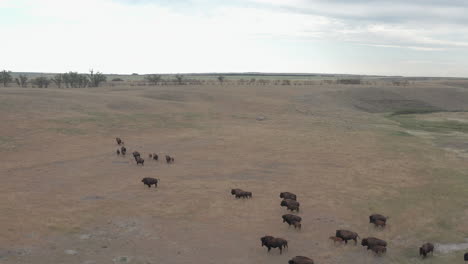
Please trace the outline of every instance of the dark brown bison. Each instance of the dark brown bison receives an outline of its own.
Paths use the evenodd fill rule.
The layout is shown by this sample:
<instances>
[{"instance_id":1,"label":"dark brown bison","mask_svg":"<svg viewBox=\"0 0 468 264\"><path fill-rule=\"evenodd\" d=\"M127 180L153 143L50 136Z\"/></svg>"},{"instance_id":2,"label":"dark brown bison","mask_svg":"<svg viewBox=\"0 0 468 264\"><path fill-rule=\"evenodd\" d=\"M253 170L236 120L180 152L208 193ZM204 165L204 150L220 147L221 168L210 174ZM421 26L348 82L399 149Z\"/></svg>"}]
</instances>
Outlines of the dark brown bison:
<instances>
[{"instance_id":1,"label":"dark brown bison","mask_svg":"<svg viewBox=\"0 0 468 264\"><path fill-rule=\"evenodd\" d=\"M126 151L127 151L125 147L123 145L121 148L121 153L122 155L126 155Z\"/></svg>"},{"instance_id":2,"label":"dark brown bison","mask_svg":"<svg viewBox=\"0 0 468 264\"><path fill-rule=\"evenodd\" d=\"M292 211L296 210L295 211L299 212L299 209L300 203L294 200L288 199L284 199L280 204L280 206L285 207L287 207L288 210Z\"/></svg>"},{"instance_id":3,"label":"dark brown bison","mask_svg":"<svg viewBox=\"0 0 468 264\"><path fill-rule=\"evenodd\" d=\"M236 198L252 198L252 192L242 191L238 192L236 192L235 195Z\"/></svg>"},{"instance_id":4,"label":"dark brown bison","mask_svg":"<svg viewBox=\"0 0 468 264\"><path fill-rule=\"evenodd\" d=\"M300 223L302 219L301 217L295 215L289 214L284 214L283 216L282 214L283 222L283 223L287 222L289 226L293 225L294 222L296 222Z\"/></svg>"},{"instance_id":5,"label":"dark brown bison","mask_svg":"<svg viewBox=\"0 0 468 264\"><path fill-rule=\"evenodd\" d=\"M155 178L145 177L147 178L143 178L141 182L142 182L150 188L151 188L151 185L154 185L156 189L158 183L160 180Z\"/></svg>"},{"instance_id":6,"label":"dark brown bison","mask_svg":"<svg viewBox=\"0 0 468 264\"><path fill-rule=\"evenodd\" d=\"M373 246L369 249L372 250L375 254L379 255L381 254L385 254L387 250L388 249L384 246L376 245Z\"/></svg>"},{"instance_id":7,"label":"dark brown bison","mask_svg":"<svg viewBox=\"0 0 468 264\"><path fill-rule=\"evenodd\" d=\"M243 191L242 189L231 189L231 194L234 195L235 195L240 192L244 192Z\"/></svg>"},{"instance_id":8,"label":"dark brown bison","mask_svg":"<svg viewBox=\"0 0 468 264\"><path fill-rule=\"evenodd\" d=\"M117 149L116 154L119 155L120 155L120 151L121 150Z\"/></svg>"},{"instance_id":9,"label":"dark brown bison","mask_svg":"<svg viewBox=\"0 0 468 264\"><path fill-rule=\"evenodd\" d=\"M361 245L363 246L367 246L367 249L369 249L374 246L379 245L377 246L382 246L386 247L387 246L387 242L381 239L380 239L373 237L362 238Z\"/></svg>"},{"instance_id":10,"label":"dark brown bison","mask_svg":"<svg viewBox=\"0 0 468 264\"><path fill-rule=\"evenodd\" d=\"M141 156L139 152L138 151L134 151L132 154L135 158L138 157L140 157Z\"/></svg>"},{"instance_id":11,"label":"dark brown bison","mask_svg":"<svg viewBox=\"0 0 468 264\"><path fill-rule=\"evenodd\" d=\"M468 252L464 254L464 261L468 261Z\"/></svg>"},{"instance_id":12,"label":"dark brown bison","mask_svg":"<svg viewBox=\"0 0 468 264\"><path fill-rule=\"evenodd\" d=\"M280 194L280 198L293 200L297 200L297 196L295 194L288 192L281 192Z\"/></svg>"},{"instance_id":13,"label":"dark brown bison","mask_svg":"<svg viewBox=\"0 0 468 264\"><path fill-rule=\"evenodd\" d=\"M135 157L137 165L140 164L143 166L144 166L144 159L140 157L136 157L136 159Z\"/></svg>"},{"instance_id":14,"label":"dark brown bison","mask_svg":"<svg viewBox=\"0 0 468 264\"><path fill-rule=\"evenodd\" d=\"M297 256L288 261L288 264L314 264L314 261L311 259L307 257L301 256Z\"/></svg>"},{"instance_id":15,"label":"dark brown bison","mask_svg":"<svg viewBox=\"0 0 468 264\"><path fill-rule=\"evenodd\" d=\"M157 160L156 161L158 160L158 155L155 153L153 153L153 160Z\"/></svg>"},{"instance_id":16,"label":"dark brown bison","mask_svg":"<svg viewBox=\"0 0 468 264\"><path fill-rule=\"evenodd\" d=\"M431 243L426 243L422 245L419 249L420 256L422 255L424 259L429 253L433 254L434 249L434 245Z\"/></svg>"},{"instance_id":17,"label":"dark brown bison","mask_svg":"<svg viewBox=\"0 0 468 264\"><path fill-rule=\"evenodd\" d=\"M118 136L116 139L117 144L120 145L121 145L122 141Z\"/></svg>"},{"instance_id":18,"label":"dark brown bison","mask_svg":"<svg viewBox=\"0 0 468 264\"><path fill-rule=\"evenodd\" d=\"M336 242L341 243L343 242L343 239L341 237L331 236L328 238L331 239L334 243L335 244Z\"/></svg>"},{"instance_id":19,"label":"dark brown bison","mask_svg":"<svg viewBox=\"0 0 468 264\"><path fill-rule=\"evenodd\" d=\"M389 217L386 217L380 214L373 214L369 216L369 223L375 223L375 221L379 220L384 222L385 224L386 222L388 218Z\"/></svg>"},{"instance_id":20,"label":"dark brown bison","mask_svg":"<svg viewBox=\"0 0 468 264\"><path fill-rule=\"evenodd\" d=\"M265 246L268 248L268 252L270 252L271 248L279 248L280 252L281 255L282 253L283 248L287 248L288 247L288 243L285 239L272 237L273 236L265 236L261 238L262 246L262 247Z\"/></svg>"},{"instance_id":21,"label":"dark brown bison","mask_svg":"<svg viewBox=\"0 0 468 264\"><path fill-rule=\"evenodd\" d=\"M302 225L301 222L294 221L292 224L293 225L295 229L301 229Z\"/></svg>"},{"instance_id":22,"label":"dark brown bison","mask_svg":"<svg viewBox=\"0 0 468 264\"><path fill-rule=\"evenodd\" d=\"M357 238L359 237L357 233L347 230L336 230L336 235L334 236L342 238L345 242L347 245L347 241L350 240L354 240L356 245L357 243Z\"/></svg>"},{"instance_id":23,"label":"dark brown bison","mask_svg":"<svg viewBox=\"0 0 468 264\"><path fill-rule=\"evenodd\" d=\"M174 163L174 158L167 155L164 157L166 157L166 161L169 165L169 163Z\"/></svg>"}]
</instances>

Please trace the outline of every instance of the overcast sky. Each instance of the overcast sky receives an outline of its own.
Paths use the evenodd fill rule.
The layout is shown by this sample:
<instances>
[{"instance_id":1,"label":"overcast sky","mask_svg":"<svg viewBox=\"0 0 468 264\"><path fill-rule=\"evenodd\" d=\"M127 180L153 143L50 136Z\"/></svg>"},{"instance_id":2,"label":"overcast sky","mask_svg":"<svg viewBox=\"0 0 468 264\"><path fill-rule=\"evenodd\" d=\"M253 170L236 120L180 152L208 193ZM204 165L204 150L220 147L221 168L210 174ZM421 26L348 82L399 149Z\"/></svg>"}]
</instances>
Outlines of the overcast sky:
<instances>
[{"instance_id":1,"label":"overcast sky","mask_svg":"<svg viewBox=\"0 0 468 264\"><path fill-rule=\"evenodd\" d=\"M324 73L377 74L383 75L468 77L468 0L234 0L228 1L208 0L0 0L0 23L1 41L0 69L16 71L52 72L78 71L85 72L92 68L107 73L176 73L199 72L291 72Z\"/></svg>"}]
</instances>

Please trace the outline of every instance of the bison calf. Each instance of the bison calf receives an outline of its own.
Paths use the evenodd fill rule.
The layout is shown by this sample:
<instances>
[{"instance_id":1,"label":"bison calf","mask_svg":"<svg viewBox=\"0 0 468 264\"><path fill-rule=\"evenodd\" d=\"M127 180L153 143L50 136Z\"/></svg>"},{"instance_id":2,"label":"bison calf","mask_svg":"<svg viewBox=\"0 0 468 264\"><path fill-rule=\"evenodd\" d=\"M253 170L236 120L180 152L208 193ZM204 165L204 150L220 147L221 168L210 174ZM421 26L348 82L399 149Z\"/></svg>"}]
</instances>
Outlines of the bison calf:
<instances>
[{"instance_id":1,"label":"bison calf","mask_svg":"<svg viewBox=\"0 0 468 264\"><path fill-rule=\"evenodd\" d=\"M288 261L288 264L314 264L314 261L311 259L307 257L301 256L297 256Z\"/></svg>"},{"instance_id":2,"label":"bison calf","mask_svg":"<svg viewBox=\"0 0 468 264\"><path fill-rule=\"evenodd\" d=\"M339 237L334 236L330 236L329 239L333 241L334 245L336 242L341 243L343 242L343 239Z\"/></svg>"},{"instance_id":3,"label":"bison calf","mask_svg":"<svg viewBox=\"0 0 468 264\"><path fill-rule=\"evenodd\" d=\"M336 235L334 236L341 238L345 241L345 244L347 244L348 240L354 240L356 245L357 243L357 238L359 237L357 233L347 230L336 230Z\"/></svg>"},{"instance_id":4,"label":"bison calf","mask_svg":"<svg viewBox=\"0 0 468 264\"><path fill-rule=\"evenodd\" d=\"M295 194L288 192L281 192L280 194L280 198L293 200L297 200L297 196Z\"/></svg>"},{"instance_id":5,"label":"bison calf","mask_svg":"<svg viewBox=\"0 0 468 264\"><path fill-rule=\"evenodd\" d=\"M161 181L155 178L146 177L148 178L143 178L141 182L142 182L150 188L151 188L151 185L154 185L156 189L158 182Z\"/></svg>"},{"instance_id":6,"label":"bison calf","mask_svg":"<svg viewBox=\"0 0 468 264\"><path fill-rule=\"evenodd\" d=\"M420 256L423 256L424 259L429 253L433 254L434 249L434 245L431 243L426 243L422 245L419 249Z\"/></svg>"},{"instance_id":7,"label":"bison calf","mask_svg":"<svg viewBox=\"0 0 468 264\"><path fill-rule=\"evenodd\" d=\"M287 248L288 247L288 243L287 240L281 238L277 238L270 236L265 236L261 238L262 246L262 247L265 246L268 248L268 252L270 252L271 248L279 248L280 252L281 255L282 253L283 248Z\"/></svg>"}]
</instances>

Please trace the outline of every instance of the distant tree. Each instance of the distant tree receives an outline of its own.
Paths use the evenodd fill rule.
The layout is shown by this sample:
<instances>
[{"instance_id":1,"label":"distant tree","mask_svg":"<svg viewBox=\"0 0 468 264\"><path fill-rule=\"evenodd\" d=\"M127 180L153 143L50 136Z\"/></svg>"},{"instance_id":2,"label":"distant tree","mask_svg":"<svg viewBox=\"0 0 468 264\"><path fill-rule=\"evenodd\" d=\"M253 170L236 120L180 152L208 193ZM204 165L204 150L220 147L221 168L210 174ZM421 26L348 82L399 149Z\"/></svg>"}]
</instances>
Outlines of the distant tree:
<instances>
[{"instance_id":1,"label":"distant tree","mask_svg":"<svg viewBox=\"0 0 468 264\"><path fill-rule=\"evenodd\" d=\"M182 84L184 76L179 74L175 75L176 81L177 79L178 84Z\"/></svg>"},{"instance_id":2,"label":"distant tree","mask_svg":"<svg viewBox=\"0 0 468 264\"><path fill-rule=\"evenodd\" d=\"M137 73L132 73L132 75L136 76L140 74Z\"/></svg>"},{"instance_id":3,"label":"distant tree","mask_svg":"<svg viewBox=\"0 0 468 264\"><path fill-rule=\"evenodd\" d=\"M290 80L283 80L282 83L282 85L291 85L291 84Z\"/></svg>"},{"instance_id":4,"label":"distant tree","mask_svg":"<svg viewBox=\"0 0 468 264\"><path fill-rule=\"evenodd\" d=\"M98 87L96 86L91 86L91 82L89 78L85 75L79 74L77 77L77 83L78 83L77 87L80 88L84 88L88 86L93 87Z\"/></svg>"},{"instance_id":5,"label":"distant tree","mask_svg":"<svg viewBox=\"0 0 468 264\"><path fill-rule=\"evenodd\" d=\"M51 81L55 83L55 85L59 88L61 88L62 84L64 81L64 75L62 74L58 74L54 76L51 80Z\"/></svg>"},{"instance_id":6,"label":"distant tree","mask_svg":"<svg viewBox=\"0 0 468 264\"><path fill-rule=\"evenodd\" d=\"M0 72L0 81L3 83L4 87L8 87L6 86L13 81L13 79L11 75L11 71L2 70L4 71Z\"/></svg>"},{"instance_id":7,"label":"distant tree","mask_svg":"<svg viewBox=\"0 0 468 264\"><path fill-rule=\"evenodd\" d=\"M94 73L93 69L91 69L90 72L89 76L88 74L89 82L89 86L92 87L98 87L100 83L105 82L107 81L107 77L102 73L98 71L99 72Z\"/></svg>"},{"instance_id":8,"label":"distant tree","mask_svg":"<svg viewBox=\"0 0 468 264\"><path fill-rule=\"evenodd\" d=\"M250 83L251 84L255 84L256 80L255 78L251 78Z\"/></svg>"},{"instance_id":9,"label":"distant tree","mask_svg":"<svg viewBox=\"0 0 468 264\"><path fill-rule=\"evenodd\" d=\"M28 78L24 75L20 74L18 78L15 78L16 83L21 87L23 87L23 88L27 86L27 82Z\"/></svg>"},{"instance_id":10,"label":"distant tree","mask_svg":"<svg viewBox=\"0 0 468 264\"><path fill-rule=\"evenodd\" d=\"M145 75L145 80L146 80L154 85L156 85L161 81L162 77L161 75L155 74Z\"/></svg>"},{"instance_id":11,"label":"distant tree","mask_svg":"<svg viewBox=\"0 0 468 264\"><path fill-rule=\"evenodd\" d=\"M42 77L36 77L36 78L32 80L33 85L35 85L39 87L40 88L46 88L48 87L50 83L50 79L49 79L46 77L40 76Z\"/></svg>"},{"instance_id":12,"label":"distant tree","mask_svg":"<svg viewBox=\"0 0 468 264\"><path fill-rule=\"evenodd\" d=\"M222 84L224 81L225 77L223 76L218 76L217 78L220 83Z\"/></svg>"},{"instance_id":13,"label":"distant tree","mask_svg":"<svg viewBox=\"0 0 468 264\"><path fill-rule=\"evenodd\" d=\"M87 75L80 74L76 72L71 72L65 73L62 76L63 82L66 86L68 88L81 88L86 87L90 84L90 80Z\"/></svg>"}]
</instances>

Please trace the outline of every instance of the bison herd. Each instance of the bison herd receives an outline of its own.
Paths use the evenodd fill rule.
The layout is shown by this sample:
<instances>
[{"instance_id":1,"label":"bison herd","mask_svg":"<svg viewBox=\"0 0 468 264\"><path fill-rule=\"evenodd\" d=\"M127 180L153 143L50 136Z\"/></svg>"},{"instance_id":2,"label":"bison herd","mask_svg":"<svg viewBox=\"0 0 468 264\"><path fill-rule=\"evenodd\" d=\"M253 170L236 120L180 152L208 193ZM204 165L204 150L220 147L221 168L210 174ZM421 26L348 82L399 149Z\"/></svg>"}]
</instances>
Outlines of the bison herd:
<instances>
[{"instance_id":1,"label":"bison herd","mask_svg":"<svg viewBox=\"0 0 468 264\"><path fill-rule=\"evenodd\" d=\"M376 254L381 255L387 253L387 242L381 239L373 237L367 237L361 239L361 245ZM278 248L281 255L284 248L288 248L288 240L281 238L267 235L260 238L261 246L267 248L269 253L272 248ZM286 207L287 210L298 213L300 205L295 194L290 192L281 192L279 197L283 199L280 204L281 207ZM336 231L334 236L328 237L335 243L343 243L347 244L351 239L357 245L359 236L356 232L341 229ZM302 217L291 214L282 214L283 223L287 223L290 227L291 225L296 229L301 229L302 225ZM369 223L374 224L376 228L385 228L388 218L380 214L373 214L369 216ZM419 249L419 255L424 258L429 254L433 255L434 247L433 243L424 243ZM288 264L314 264L313 259L303 256L297 256L288 261ZM243 198L247 199L252 197L252 192L241 190L243 189L232 189L231 193L236 199ZM155 178L145 177L140 181L150 189L153 184L156 189L160 180ZM116 150L117 155L121 155L125 156L127 151L123 141L117 137L116 141L120 148ZM132 154L135 160L136 164L144 166L144 160L138 151L134 151ZM174 163L174 157L165 154L166 164ZM158 161L159 157L155 152L148 155L150 160ZM464 253L464 261L468 261L468 253Z\"/></svg>"}]
</instances>

